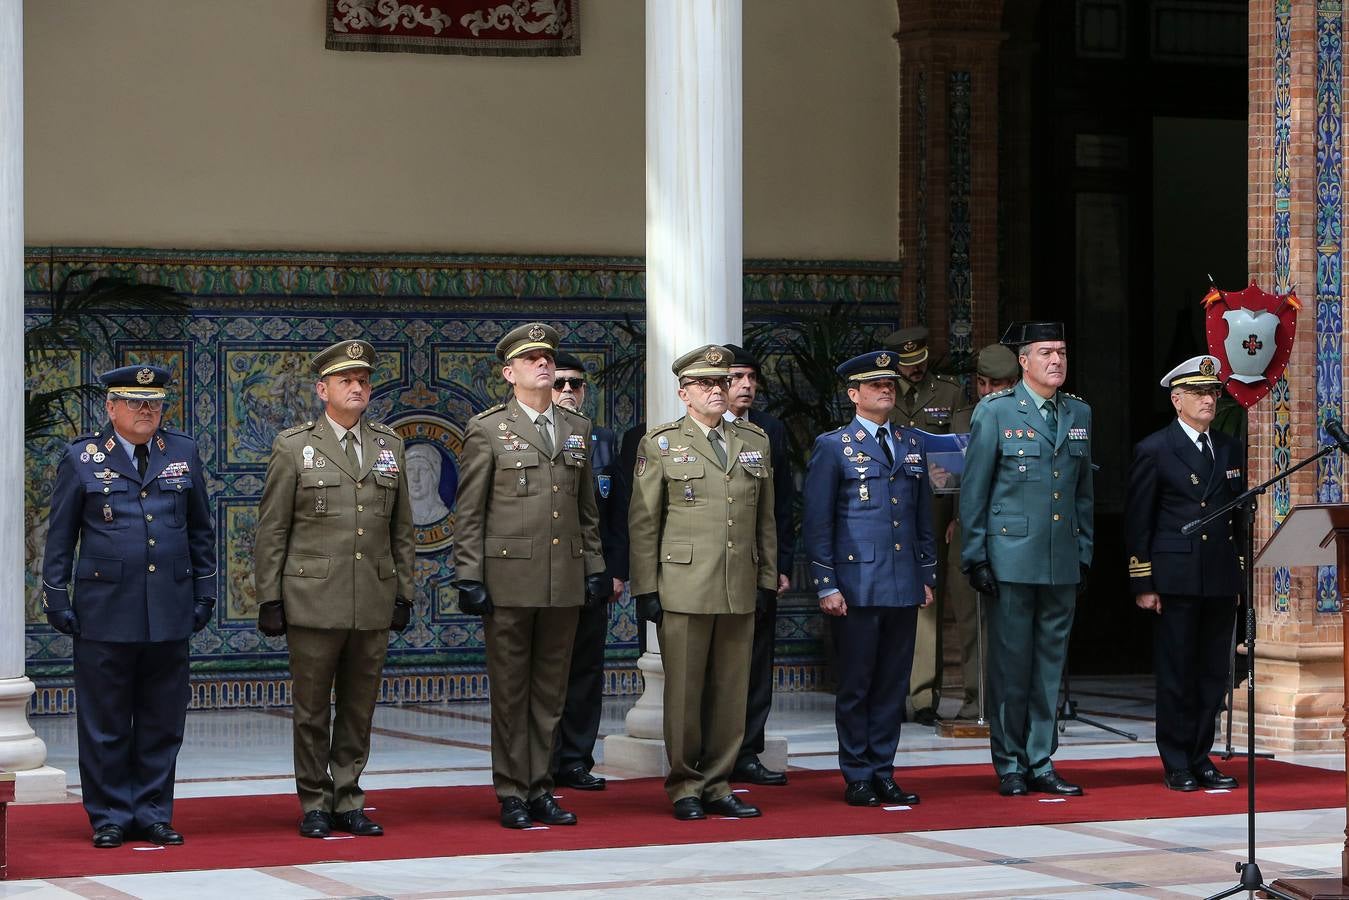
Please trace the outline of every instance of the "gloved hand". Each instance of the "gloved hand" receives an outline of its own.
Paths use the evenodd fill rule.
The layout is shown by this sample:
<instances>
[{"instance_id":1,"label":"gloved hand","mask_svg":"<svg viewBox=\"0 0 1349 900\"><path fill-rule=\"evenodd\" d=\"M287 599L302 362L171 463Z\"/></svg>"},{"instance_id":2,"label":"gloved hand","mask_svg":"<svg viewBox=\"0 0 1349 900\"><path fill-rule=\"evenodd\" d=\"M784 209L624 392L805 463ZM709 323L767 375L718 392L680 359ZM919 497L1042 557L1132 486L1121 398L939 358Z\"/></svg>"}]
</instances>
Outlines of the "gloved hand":
<instances>
[{"instance_id":1,"label":"gloved hand","mask_svg":"<svg viewBox=\"0 0 1349 900\"><path fill-rule=\"evenodd\" d=\"M192 632L197 633L204 629L211 619L216 601L212 598L197 598L194 603Z\"/></svg>"},{"instance_id":2,"label":"gloved hand","mask_svg":"<svg viewBox=\"0 0 1349 900\"><path fill-rule=\"evenodd\" d=\"M286 634L286 622L283 604L280 600L262 602L259 606L258 613L258 631L266 636L278 636Z\"/></svg>"},{"instance_id":3,"label":"gloved hand","mask_svg":"<svg viewBox=\"0 0 1349 900\"><path fill-rule=\"evenodd\" d=\"M968 582L977 593L997 596L998 585L990 565L986 561L974 565L967 574Z\"/></svg>"},{"instance_id":4,"label":"gloved hand","mask_svg":"<svg viewBox=\"0 0 1349 900\"><path fill-rule=\"evenodd\" d=\"M77 637L80 633L79 624L75 612L71 609L49 611L46 616L48 624L60 633Z\"/></svg>"},{"instance_id":5,"label":"gloved hand","mask_svg":"<svg viewBox=\"0 0 1349 900\"><path fill-rule=\"evenodd\" d=\"M639 595L634 598L639 618L659 626L663 613L658 593L653 592Z\"/></svg>"},{"instance_id":6,"label":"gloved hand","mask_svg":"<svg viewBox=\"0 0 1349 900\"><path fill-rule=\"evenodd\" d=\"M586 575L585 600L584 604L585 608L590 609L603 604L612 592L612 580L604 573Z\"/></svg>"},{"instance_id":7,"label":"gloved hand","mask_svg":"<svg viewBox=\"0 0 1349 900\"><path fill-rule=\"evenodd\" d=\"M480 581L463 580L453 583L459 592L459 606L462 613L484 617L491 615L494 610L494 606L485 586Z\"/></svg>"},{"instance_id":8,"label":"gloved hand","mask_svg":"<svg viewBox=\"0 0 1349 900\"><path fill-rule=\"evenodd\" d=\"M756 616L763 616L768 612L777 596L776 591L769 589L761 588L757 588L755 610Z\"/></svg>"},{"instance_id":9,"label":"gloved hand","mask_svg":"<svg viewBox=\"0 0 1349 900\"><path fill-rule=\"evenodd\" d=\"M389 630L393 632L403 632L410 623L412 608L412 603L403 597L396 597Z\"/></svg>"},{"instance_id":10,"label":"gloved hand","mask_svg":"<svg viewBox=\"0 0 1349 900\"><path fill-rule=\"evenodd\" d=\"M1079 597L1083 596L1087 591L1090 574L1090 567L1086 564L1080 562L1080 578L1076 588L1076 595Z\"/></svg>"}]
</instances>

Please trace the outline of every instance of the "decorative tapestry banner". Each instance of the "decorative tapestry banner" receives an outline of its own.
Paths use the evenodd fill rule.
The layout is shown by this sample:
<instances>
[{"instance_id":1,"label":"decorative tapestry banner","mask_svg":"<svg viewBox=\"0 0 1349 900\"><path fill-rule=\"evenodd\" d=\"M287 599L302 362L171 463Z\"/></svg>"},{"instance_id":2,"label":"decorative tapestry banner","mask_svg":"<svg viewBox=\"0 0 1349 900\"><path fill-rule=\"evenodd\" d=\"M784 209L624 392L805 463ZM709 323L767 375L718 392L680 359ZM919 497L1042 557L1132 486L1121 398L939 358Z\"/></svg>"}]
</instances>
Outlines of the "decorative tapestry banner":
<instances>
[{"instance_id":1,"label":"decorative tapestry banner","mask_svg":"<svg viewBox=\"0 0 1349 900\"><path fill-rule=\"evenodd\" d=\"M490 56L579 56L578 0L433 0L429 3L406 3L399 0L327 0L326 48L336 50L433 53Z\"/></svg>"}]
</instances>

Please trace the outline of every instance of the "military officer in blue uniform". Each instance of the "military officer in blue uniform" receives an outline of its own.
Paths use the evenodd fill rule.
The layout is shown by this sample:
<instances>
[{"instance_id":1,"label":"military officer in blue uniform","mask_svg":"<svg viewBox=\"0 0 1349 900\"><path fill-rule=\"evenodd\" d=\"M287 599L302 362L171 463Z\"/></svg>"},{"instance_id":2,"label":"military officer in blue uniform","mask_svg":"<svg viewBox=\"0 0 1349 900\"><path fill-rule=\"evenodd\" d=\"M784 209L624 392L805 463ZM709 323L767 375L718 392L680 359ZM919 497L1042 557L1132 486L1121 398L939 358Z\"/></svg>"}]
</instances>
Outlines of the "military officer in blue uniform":
<instances>
[{"instance_id":1,"label":"military officer in blue uniform","mask_svg":"<svg viewBox=\"0 0 1349 900\"><path fill-rule=\"evenodd\" d=\"M1025 795L1029 789L1056 795L1079 795L1081 788L1060 778L1050 758L1057 747L1057 701L1077 595L1085 586L1093 549L1093 489L1090 446L1091 407L1060 389L1067 376L1067 350L1061 322L1018 322L1009 327L1000 342L1016 351L1023 376L1014 387L986 396L973 410L958 512L963 526L962 567L975 591L996 598L989 606L987 688L992 759L1003 796Z\"/></svg>"},{"instance_id":2,"label":"military officer in blue uniform","mask_svg":"<svg viewBox=\"0 0 1349 900\"><path fill-rule=\"evenodd\" d=\"M158 844L181 844L184 837L172 828L175 764L182 741L189 696L189 637L206 626L215 606L216 546L201 461L194 441L184 433L160 426L169 373L157 366L133 365L103 373L109 424L70 443L60 460L51 502L43 566L43 607L51 627L72 636L82 800L94 830L93 845L98 848L120 847L124 839L139 838Z\"/></svg>"},{"instance_id":3,"label":"military officer in blue uniform","mask_svg":"<svg viewBox=\"0 0 1349 900\"><path fill-rule=\"evenodd\" d=\"M917 804L919 797L898 787L893 777L893 764L908 692L918 610L933 601L937 558L926 459L920 438L909 428L890 425L899 376L893 352L877 351L855 357L837 368L857 413L849 425L816 438L804 482L803 544L809 559L811 583L830 622L838 663L836 710L840 767L846 783L845 802L858 807L884 803Z\"/></svg>"},{"instance_id":4,"label":"military officer in blue uniform","mask_svg":"<svg viewBox=\"0 0 1349 900\"><path fill-rule=\"evenodd\" d=\"M609 604L621 597L628 570L627 505L620 502L617 486L619 445L617 435L609 428L591 425L590 462L599 517L599 530L606 570L602 577L610 590L605 602L597 599L581 605L568 675L566 696L553 754L554 785L592 791L603 790L607 780L590 772L595 764L593 753L600 726L603 697L604 652L609 622ZM587 393L587 374L583 362L571 353L560 350L556 353L552 397L555 404L583 416Z\"/></svg>"},{"instance_id":5,"label":"military officer in blue uniform","mask_svg":"<svg viewBox=\"0 0 1349 900\"><path fill-rule=\"evenodd\" d=\"M1125 521L1130 586L1138 607L1156 614L1154 634L1156 694L1156 739L1164 770L1164 785L1176 791L1237 787L1237 780L1218 771L1209 757L1218 713L1226 688L1237 599L1244 585L1239 554L1244 546L1244 515L1222 516L1193 535L1182 535L1181 526L1198 519L1245 491L1241 445L1231 437L1210 429L1222 388L1217 358L1203 354L1185 361L1164 376L1160 384L1168 389L1177 419L1137 443L1130 472Z\"/></svg>"}]
</instances>

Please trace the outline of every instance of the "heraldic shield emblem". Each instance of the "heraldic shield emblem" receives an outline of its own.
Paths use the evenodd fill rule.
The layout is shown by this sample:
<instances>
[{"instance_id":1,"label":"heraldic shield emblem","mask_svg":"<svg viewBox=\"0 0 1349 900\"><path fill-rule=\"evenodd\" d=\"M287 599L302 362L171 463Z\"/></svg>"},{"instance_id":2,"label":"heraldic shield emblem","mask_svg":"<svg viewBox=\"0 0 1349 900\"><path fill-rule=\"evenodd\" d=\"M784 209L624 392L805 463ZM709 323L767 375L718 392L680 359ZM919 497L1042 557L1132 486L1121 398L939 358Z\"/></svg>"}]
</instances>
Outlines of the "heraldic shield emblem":
<instances>
[{"instance_id":1,"label":"heraldic shield emblem","mask_svg":"<svg viewBox=\"0 0 1349 900\"><path fill-rule=\"evenodd\" d=\"M1300 302L1293 291L1280 297L1266 292L1253 281L1241 292L1223 292L1214 287L1204 298L1206 335L1209 353L1221 361L1220 375L1229 394L1245 408L1249 408L1269 393L1273 385L1284 372L1291 354Z\"/></svg>"}]
</instances>

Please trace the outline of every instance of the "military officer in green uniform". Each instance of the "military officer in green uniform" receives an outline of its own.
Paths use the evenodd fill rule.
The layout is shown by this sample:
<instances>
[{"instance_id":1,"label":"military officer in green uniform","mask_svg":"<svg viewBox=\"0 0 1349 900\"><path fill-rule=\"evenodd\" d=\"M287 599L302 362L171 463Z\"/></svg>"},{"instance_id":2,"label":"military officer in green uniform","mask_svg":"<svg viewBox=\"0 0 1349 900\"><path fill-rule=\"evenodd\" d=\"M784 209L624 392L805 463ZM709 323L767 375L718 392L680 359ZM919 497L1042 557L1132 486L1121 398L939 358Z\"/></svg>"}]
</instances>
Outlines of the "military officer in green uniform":
<instances>
[{"instance_id":1,"label":"military officer in green uniform","mask_svg":"<svg viewBox=\"0 0 1349 900\"><path fill-rule=\"evenodd\" d=\"M1019 322L1010 326L1000 342L1016 349L1023 376L1015 387L984 397L973 412L960 497L960 517L963 530L962 567L975 591L996 598L990 605L987 691L992 758L1003 796L1025 795L1029 789L1051 794L1079 795L1082 788L1065 781L1055 772L1051 757L1057 746L1056 707L1077 595L1085 584L1093 549L1093 488L1090 445L1091 409L1084 401L1061 390L1067 374L1067 350L1061 322Z\"/></svg>"},{"instance_id":2,"label":"military officer in green uniform","mask_svg":"<svg viewBox=\"0 0 1349 900\"><path fill-rule=\"evenodd\" d=\"M631 589L642 617L657 624L664 667L664 737L671 770L664 785L677 820L705 819L707 813L733 817L758 817L760 810L733 795L728 781L743 741L756 600L775 595L778 585L772 461L767 433L747 420L724 421L732 351L709 344L678 357L672 367L687 414L679 420L649 430L638 445L629 515Z\"/></svg>"},{"instance_id":3,"label":"military officer in green uniform","mask_svg":"<svg viewBox=\"0 0 1349 900\"><path fill-rule=\"evenodd\" d=\"M490 694L493 783L501 807L500 824L508 828L576 824L576 816L556 803L551 762L556 732L564 706L572 651L581 605L603 604L611 592L599 534L599 520L590 460L592 425L588 418L552 402L558 332L547 324L529 323L511 330L496 344L503 377L512 389L512 398L471 418L461 452L455 528L454 564L461 611L483 617Z\"/></svg>"},{"instance_id":4,"label":"military officer in green uniform","mask_svg":"<svg viewBox=\"0 0 1349 900\"><path fill-rule=\"evenodd\" d=\"M274 442L260 505L255 547L255 572L260 628L267 634L286 634L293 682L293 744L297 791L304 814L298 830L304 837L323 838L333 829L363 836L381 836L383 828L366 816L359 779L369 756L371 725L386 655L389 629L400 630L408 624L414 592L415 543L402 440L391 428L362 417L370 401L375 351L365 340L349 340L333 345L315 356L311 365L318 377L316 391L325 408L322 417L282 431ZM330 717L330 697L335 693L336 715Z\"/></svg>"},{"instance_id":5,"label":"military officer in green uniform","mask_svg":"<svg viewBox=\"0 0 1349 900\"><path fill-rule=\"evenodd\" d=\"M964 390L957 382L929 371L928 329L920 326L894 331L884 342L897 353L900 388L890 420L895 424L936 434L950 433L953 413L966 403ZM910 720L925 725L935 725L941 695L942 673L942 623L945 612L946 578L938 577L934 601L919 610L907 706ZM954 513L954 504L950 495L936 495L932 504L933 534L944 536ZM945 573L949 547L939 539L937 572Z\"/></svg>"},{"instance_id":6,"label":"military officer in green uniform","mask_svg":"<svg viewBox=\"0 0 1349 900\"><path fill-rule=\"evenodd\" d=\"M982 649L986 644L986 622L982 626L978 608L979 598L961 575L961 533L959 517L955 515L948 526L943 540L947 545L947 564L942 577L947 587L948 597L960 644L963 696L957 719L978 719L984 712L980 705ZM975 386L978 399L1014 386L1021 372L1015 353L1001 344L992 344L981 349L976 358ZM971 429L971 419L975 406L971 404L956 410L951 417L951 434L968 434Z\"/></svg>"}]
</instances>

